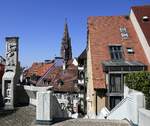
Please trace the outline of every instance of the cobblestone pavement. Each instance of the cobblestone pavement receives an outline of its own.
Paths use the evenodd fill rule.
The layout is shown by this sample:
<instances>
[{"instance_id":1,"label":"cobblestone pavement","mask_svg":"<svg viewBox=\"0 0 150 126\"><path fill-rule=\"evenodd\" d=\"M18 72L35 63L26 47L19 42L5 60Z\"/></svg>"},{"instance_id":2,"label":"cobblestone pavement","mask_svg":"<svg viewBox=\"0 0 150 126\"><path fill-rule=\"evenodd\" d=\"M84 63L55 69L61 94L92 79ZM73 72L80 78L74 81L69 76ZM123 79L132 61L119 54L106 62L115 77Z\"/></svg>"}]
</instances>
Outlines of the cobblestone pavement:
<instances>
[{"instance_id":1,"label":"cobblestone pavement","mask_svg":"<svg viewBox=\"0 0 150 126\"><path fill-rule=\"evenodd\" d=\"M124 120L120 121L114 120L107 120L93 119L94 120L90 119L72 119L68 120L61 122L53 124L52 126L130 126L128 122Z\"/></svg>"},{"instance_id":2,"label":"cobblestone pavement","mask_svg":"<svg viewBox=\"0 0 150 126\"><path fill-rule=\"evenodd\" d=\"M68 120L56 123L51 125L52 126L130 126L130 125L127 121L123 120L119 121L120 120L104 120L96 119L98 120L94 119L71 119L69 120ZM45 125L31 125L34 126L47 126Z\"/></svg>"},{"instance_id":3,"label":"cobblestone pavement","mask_svg":"<svg viewBox=\"0 0 150 126\"><path fill-rule=\"evenodd\" d=\"M5 111L0 111L0 126L30 126L33 121L34 119L35 121L35 107L31 106L27 106L25 107L21 107L15 108L17 109L13 111L9 111L5 112L7 111L3 112Z\"/></svg>"},{"instance_id":4,"label":"cobblestone pavement","mask_svg":"<svg viewBox=\"0 0 150 126\"><path fill-rule=\"evenodd\" d=\"M13 111L6 111L8 112L0 111L0 126L41 126L41 125L36 125L35 122L35 107L31 106L27 106L25 107L20 107L16 108L16 110L12 112ZM69 120L58 122L51 125L52 126L130 126L128 122L124 120L123 121L109 120L104 120L96 119L98 120L86 119L69 119ZM45 126L43 124L42 126Z\"/></svg>"}]
</instances>

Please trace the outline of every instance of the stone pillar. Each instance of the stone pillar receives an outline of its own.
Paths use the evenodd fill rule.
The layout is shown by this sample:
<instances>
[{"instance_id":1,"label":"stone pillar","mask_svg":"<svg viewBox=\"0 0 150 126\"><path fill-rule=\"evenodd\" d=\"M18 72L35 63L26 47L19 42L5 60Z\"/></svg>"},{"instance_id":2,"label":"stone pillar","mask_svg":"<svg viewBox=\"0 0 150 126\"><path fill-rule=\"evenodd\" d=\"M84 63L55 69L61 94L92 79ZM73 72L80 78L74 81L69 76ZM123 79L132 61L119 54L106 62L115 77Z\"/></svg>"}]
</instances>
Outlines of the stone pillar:
<instances>
[{"instance_id":1,"label":"stone pillar","mask_svg":"<svg viewBox=\"0 0 150 126\"><path fill-rule=\"evenodd\" d=\"M93 75L92 66L92 57L91 52L90 41L90 37L89 35L88 44L87 59L87 75L88 79L87 86L87 99L86 97L87 103L87 114L88 118L95 118L96 114L96 91L94 89Z\"/></svg>"},{"instance_id":2,"label":"stone pillar","mask_svg":"<svg viewBox=\"0 0 150 126\"><path fill-rule=\"evenodd\" d=\"M53 101L51 95L52 95L52 91L47 91L43 92L37 92L37 99L36 114L36 123L39 124L51 124L53 117L52 110L50 109L54 109L52 105Z\"/></svg>"},{"instance_id":3,"label":"stone pillar","mask_svg":"<svg viewBox=\"0 0 150 126\"><path fill-rule=\"evenodd\" d=\"M4 105L5 109L14 109L15 97L15 89L17 82L18 84L19 77L19 73L18 75L19 70L18 67L19 69L18 56L18 37L6 37L6 61L5 72L2 79L2 93L4 101Z\"/></svg>"}]
</instances>

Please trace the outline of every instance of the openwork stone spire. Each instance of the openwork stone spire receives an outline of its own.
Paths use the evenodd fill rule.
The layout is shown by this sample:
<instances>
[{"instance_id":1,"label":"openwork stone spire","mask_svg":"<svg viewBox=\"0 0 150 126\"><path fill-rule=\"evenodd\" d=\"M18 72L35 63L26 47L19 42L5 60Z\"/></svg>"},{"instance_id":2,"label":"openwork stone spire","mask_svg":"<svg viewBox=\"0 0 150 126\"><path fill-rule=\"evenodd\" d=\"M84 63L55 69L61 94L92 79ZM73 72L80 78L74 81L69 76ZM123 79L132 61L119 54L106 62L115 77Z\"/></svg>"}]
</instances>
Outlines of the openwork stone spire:
<instances>
[{"instance_id":1,"label":"openwork stone spire","mask_svg":"<svg viewBox=\"0 0 150 126\"><path fill-rule=\"evenodd\" d=\"M61 52L61 56L66 62L71 59L72 59L72 53L71 42L71 38L69 36L68 27L67 22L65 19L64 32L61 44L61 49L60 54Z\"/></svg>"}]
</instances>

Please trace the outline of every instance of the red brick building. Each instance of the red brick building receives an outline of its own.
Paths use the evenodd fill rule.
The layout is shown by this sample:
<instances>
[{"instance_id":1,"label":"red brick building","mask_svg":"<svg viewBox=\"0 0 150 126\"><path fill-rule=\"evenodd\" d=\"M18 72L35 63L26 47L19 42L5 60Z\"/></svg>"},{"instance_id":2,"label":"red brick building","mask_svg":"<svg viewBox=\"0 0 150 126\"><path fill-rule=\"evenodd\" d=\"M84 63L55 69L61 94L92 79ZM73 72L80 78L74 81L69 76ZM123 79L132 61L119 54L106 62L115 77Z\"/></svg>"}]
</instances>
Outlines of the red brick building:
<instances>
[{"instance_id":1,"label":"red brick building","mask_svg":"<svg viewBox=\"0 0 150 126\"><path fill-rule=\"evenodd\" d=\"M87 46L87 74L88 78L87 89L87 114L97 114L104 107L111 109L123 99L124 95L124 78L127 73L134 71L149 70L149 57L146 50L150 51L149 47L147 49L144 44L142 46L143 40L139 37L141 33L139 35L136 25L134 24L136 19L138 23L142 33L144 34L147 41L143 42L147 44L149 43L150 30L146 29L150 27L150 6L144 6L142 7L133 7L129 16L92 16L88 18L88 32L87 37L88 35ZM147 21L143 21L143 16L147 16ZM134 13L135 17L132 17Z\"/></svg>"}]
</instances>

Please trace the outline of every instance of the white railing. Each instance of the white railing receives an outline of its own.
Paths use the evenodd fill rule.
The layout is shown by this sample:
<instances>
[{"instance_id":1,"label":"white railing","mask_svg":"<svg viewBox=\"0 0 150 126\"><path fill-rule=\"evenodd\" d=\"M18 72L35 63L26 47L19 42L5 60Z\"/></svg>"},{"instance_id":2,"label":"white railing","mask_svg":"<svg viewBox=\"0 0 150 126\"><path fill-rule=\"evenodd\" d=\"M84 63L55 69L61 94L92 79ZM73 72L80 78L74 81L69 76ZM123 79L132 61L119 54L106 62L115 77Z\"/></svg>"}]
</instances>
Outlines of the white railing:
<instances>
[{"instance_id":1,"label":"white railing","mask_svg":"<svg viewBox=\"0 0 150 126\"><path fill-rule=\"evenodd\" d=\"M111 113L108 113L107 118L108 119L117 119L121 120L126 118L127 119L135 124L138 125L139 117L138 119L139 115L138 112L139 108L143 108L144 106L144 97L143 93L139 92L133 92L131 93L125 98L116 106L114 106L116 107L109 112Z\"/></svg>"},{"instance_id":2,"label":"white railing","mask_svg":"<svg viewBox=\"0 0 150 126\"><path fill-rule=\"evenodd\" d=\"M129 97L127 97L123 99L110 111L110 112L107 116L107 117L113 113L114 112L126 102L128 102L128 100L132 101L133 102L131 98Z\"/></svg>"},{"instance_id":3,"label":"white railing","mask_svg":"<svg viewBox=\"0 0 150 126\"><path fill-rule=\"evenodd\" d=\"M139 111L139 126L149 126L150 124L150 110L147 110L143 108L140 108Z\"/></svg>"}]
</instances>

